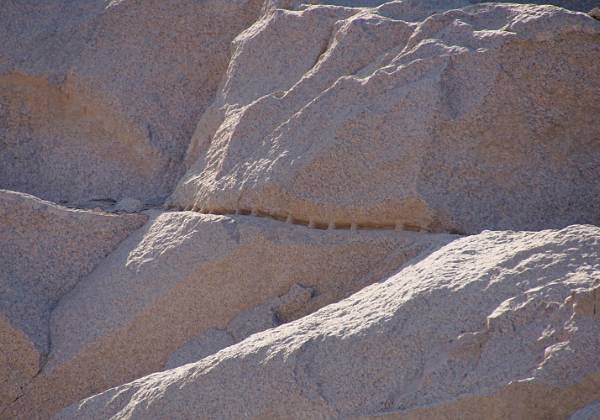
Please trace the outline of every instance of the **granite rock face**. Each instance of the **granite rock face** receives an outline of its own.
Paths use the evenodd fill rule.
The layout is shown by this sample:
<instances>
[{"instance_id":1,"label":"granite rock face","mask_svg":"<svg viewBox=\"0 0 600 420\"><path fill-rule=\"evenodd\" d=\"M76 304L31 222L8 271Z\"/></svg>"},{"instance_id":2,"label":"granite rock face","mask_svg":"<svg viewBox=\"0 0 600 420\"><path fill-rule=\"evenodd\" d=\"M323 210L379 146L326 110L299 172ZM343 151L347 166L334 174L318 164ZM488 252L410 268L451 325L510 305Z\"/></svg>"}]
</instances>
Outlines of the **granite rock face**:
<instances>
[{"instance_id":1,"label":"granite rock face","mask_svg":"<svg viewBox=\"0 0 600 420\"><path fill-rule=\"evenodd\" d=\"M595 420L600 418L600 401L596 401L591 403L585 407L579 410L571 416L570 415L569 420Z\"/></svg>"},{"instance_id":2,"label":"granite rock face","mask_svg":"<svg viewBox=\"0 0 600 420\"><path fill-rule=\"evenodd\" d=\"M308 222L348 225L416 227L432 231L478 232L484 229L535 229L599 222L600 192L600 125L597 117L600 113L600 23L588 15L550 6L485 3L469 6L467 1L393 1L372 9L314 6L299 10L274 9L235 39L233 56L218 96L199 122L187 157L190 168L170 200L174 208L200 208L210 212L237 209L251 209Z\"/></svg>"},{"instance_id":3,"label":"granite rock face","mask_svg":"<svg viewBox=\"0 0 600 420\"><path fill-rule=\"evenodd\" d=\"M531 0L535 4L456 0L4 0L0 16L0 189L0 222L0 419L318 418L323 419L584 419L597 417L600 385L600 26L595 0Z\"/></svg>"},{"instance_id":4,"label":"granite rock face","mask_svg":"<svg viewBox=\"0 0 600 420\"><path fill-rule=\"evenodd\" d=\"M225 329L210 329L191 339L169 356L165 369L169 369L199 360L246 338L255 333L273 328L307 314L307 308L311 307L310 303L317 293L315 289L296 284L285 295L271 299L265 303L241 312L229 322Z\"/></svg>"},{"instance_id":5,"label":"granite rock face","mask_svg":"<svg viewBox=\"0 0 600 420\"><path fill-rule=\"evenodd\" d=\"M155 213L144 227L128 237L110 256L58 303L52 312L50 327L52 346L47 362L21 398L7 408L5 415L24 418L39 415L48 415L79 399L163 368L171 355L190 340L212 329L225 329L228 325L233 338L238 341L254 332L272 327L273 317L278 312L278 323L294 319L343 298L388 274L407 261L430 248L453 239L453 235L439 235L389 231L323 231L255 217L203 215L191 212ZM297 285L313 289L307 296Z\"/></svg>"},{"instance_id":6,"label":"granite rock face","mask_svg":"<svg viewBox=\"0 0 600 420\"><path fill-rule=\"evenodd\" d=\"M599 320L600 228L577 224L559 231L523 232L488 231L454 241L381 282L299 320L254 336L192 364L144 377L75 404L56 417L60 419L165 418L176 412L179 418L359 418L374 416L408 419L441 418L562 418L600 397L600 324Z\"/></svg>"},{"instance_id":7,"label":"granite rock face","mask_svg":"<svg viewBox=\"0 0 600 420\"><path fill-rule=\"evenodd\" d=\"M0 190L0 408L21 395L23 387L37 374L44 364L50 347L49 326L50 312L61 297L69 291L126 237L145 222L146 215L113 215L102 213L67 209L22 193Z\"/></svg>"},{"instance_id":8,"label":"granite rock face","mask_svg":"<svg viewBox=\"0 0 600 420\"><path fill-rule=\"evenodd\" d=\"M181 162L196 121L211 101L229 60L231 40L256 19L262 3L258 0L159 1L115 0L55 0L44 2L5 0L0 18L0 142L0 188L22 191L55 201L72 201L97 198L121 199L127 197L149 202L163 202L182 172Z\"/></svg>"}]
</instances>

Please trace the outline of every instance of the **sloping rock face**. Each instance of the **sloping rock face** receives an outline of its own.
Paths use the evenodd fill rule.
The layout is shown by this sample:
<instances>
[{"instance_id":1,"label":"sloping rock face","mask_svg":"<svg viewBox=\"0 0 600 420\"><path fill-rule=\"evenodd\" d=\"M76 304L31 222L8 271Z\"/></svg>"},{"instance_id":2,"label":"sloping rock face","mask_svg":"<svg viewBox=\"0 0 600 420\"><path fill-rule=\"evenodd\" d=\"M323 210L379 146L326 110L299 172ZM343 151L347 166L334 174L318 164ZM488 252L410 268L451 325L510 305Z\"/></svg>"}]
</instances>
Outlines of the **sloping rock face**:
<instances>
[{"instance_id":1,"label":"sloping rock face","mask_svg":"<svg viewBox=\"0 0 600 420\"><path fill-rule=\"evenodd\" d=\"M456 240L405 268L387 280L368 287L350 297L299 320L249 338L198 362L148 376L85 400L63 411L57 419L81 418L92 419L123 418L352 418L380 415L403 419L448 418L478 419L531 418L563 418L600 397L600 319L598 314L600 263L600 228L580 225L564 229L535 232L506 232L490 231Z\"/></svg>"},{"instance_id":2,"label":"sloping rock face","mask_svg":"<svg viewBox=\"0 0 600 420\"><path fill-rule=\"evenodd\" d=\"M279 323L297 318L344 297L392 272L409 259L430 248L453 239L453 235L433 235L410 232L380 231L323 231L255 217L203 215L191 212L155 214L147 225L133 234L95 270L60 301L52 313L51 324L52 348L44 368L16 402L6 409L4 416L16 418L45 417L79 399L163 368L170 355L190 340L213 329L229 328L236 342L250 334L273 326L272 319L258 317L267 310L279 311ZM308 295L296 296L298 285L312 290Z\"/></svg>"},{"instance_id":3,"label":"sloping rock face","mask_svg":"<svg viewBox=\"0 0 600 420\"><path fill-rule=\"evenodd\" d=\"M232 60L216 100L199 121L187 158L190 169L177 187L170 204L176 208L199 208L210 212L245 209L322 224L417 227L432 231L478 232L484 229L535 229L565 226L574 223L599 223L600 196L600 149L599 145L600 23L587 15L549 6L486 3L473 5L457 0L449 2L431 1L390 2L371 9L312 5L301 10L273 9L235 39Z\"/></svg>"},{"instance_id":4,"label":"sloping rock face","mask_svg":"<svg viewBox=\"0 0 600 420\"><path fill-rule=\"evenodd\" d=\"M317 293L315 289L296 284L283 296L274 298L260 305L240 313L228 323L227 327L223 329L216 329L212 328L191 339L169 356L165 369L169 369L199 360L220 350L244 339L255 333L269 329L298 318L300 314L307 315L307 309L313 306L311 301Z\"/></svg>"},{"instance_id":5,"label":"sloping rock face","mask_svg":"<svg viewBox=\"0 0 600 420\"><path fill-rule=\"evenodd\" d=\"M303 4L319 4L352 7L375 7L389 2L389 0L267 0L267 3L274 7L287 8L297 8ZM553 5L576 11L587 12L592 10L597 4L597 0L533 0L529 1L523 0L509 2L512 3L537 4L548 5ZM474 4L481 3L492 3L488 0L471 0L470 3ZM415 3L407 2L414 8ZM451 6L451 2L445 2Z\"/></svg>"},{"instance_id":6,"label":"sloping rock face","mask_svg":"<svg viewBox=\"0 0 600 420\"><path fill-rule=\"evenodd\" d=\"M81 277L87 274L129 234L145 222L146 215L112 215L88 211L78 211L67 209L25 194L0 190L0 409L21 395L22 389L39 371L44 364L50 346L49 329L50 312L59 299L77 284Z\"/></svg>"},{"instance_id":7,"label":"sloping rock face","mask_svg":"<svg viewBox=\"0 0 600 420\"><path fill-rule=\"evenodd\" d=\"M0 18L0 189L0 215L0 419L107 418L565 419L595 418L600 398L600 227L600 68L600 23L595 0L549 0L561 6L499 3L472 0L51 0L43 2L4 0Z\"/></svg>"},{"instance_id":8,"label":"sloping rock face","mask_svg":"<svg viewBox=\"0 0 600 420\"><path fill-rule=\"evenodd\" d=\"M570 417L569 416L569 420L592 420L600 418L600 401L596 401L579 410Z\"/></svg>"},{"instance_id":9,"label":"sloping rock face","mask_svg":"<svg viewBox=\"0 0 600 420\"><path fill-rule=\"evenodd\" d=\"M98 0L33 2L8 0L3 2L0 20L0 142L0 187L29 193L55 201L73 201L103 198L118 200L126 196L149 202L161 202L170 192L182 171L181 163L196 121L214 97L220 79L227 67L232 39L255 20L262 4L261 0L238 0L178 1Z\"/></svg>"}]
</instances>

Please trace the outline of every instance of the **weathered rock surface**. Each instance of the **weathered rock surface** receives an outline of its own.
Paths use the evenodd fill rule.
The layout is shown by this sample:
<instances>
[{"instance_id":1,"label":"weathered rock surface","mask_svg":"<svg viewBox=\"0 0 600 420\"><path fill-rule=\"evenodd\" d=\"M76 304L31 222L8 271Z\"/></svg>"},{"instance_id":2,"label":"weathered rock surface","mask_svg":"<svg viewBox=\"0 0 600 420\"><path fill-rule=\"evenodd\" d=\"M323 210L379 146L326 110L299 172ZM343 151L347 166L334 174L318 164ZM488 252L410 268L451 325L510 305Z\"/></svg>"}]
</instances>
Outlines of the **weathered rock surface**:
<instances>
[{"instance_id":1,"label":"weathered rock surface","mask_svg":"<svg viewBox=\"0 0 600 420\"><path fill-rule=\"evenodd\" d=\"M133 213L141 211L143 208L143 203L138 200L131 198L126 197L115 204L114 211L118 212Z\"/></svg>"},{"instance_id":2,"label":"weathered rock surface","mask_svg":"<svg viewBox=\"0 0 600 420\"><path fill-rule=\"evenodd\" d=\"M0 419L95 418L188 418L585 419L597 417L600 394L600 230L600 165L600 28L598 0L549 0L555 6L462 0L53 0L44 2L4 0L0 18L0 187L22 192L0 190ZM460 238L448 232L476 234Z\"/></svg>"},{"instance_id":3,"label":"weathered rock surface","mask_svg":"<svg viewBox=\"0 0 600 420\"><path fill-rule=\"evenodd\" d=\"M595 420L600 419L600 401L596 401L579 410L570 417L569 416L569 420Z\"/></svg>"},{"instance_id":4,"label":"weathered rock surface","mask_svg":"<svg viewBox=\"0 0 600 420\"><path fill-rule=\"evenodd\" d=\"M172 353L165 364L164 369L170 369L175 368L186 364L195 362L215 353L222 349L234 344L236 342L229 332L223 330L211 328L199 335L189 340L182 346Z\"/></svg>"},{"instance_id":5,"label":"weathered rock surface","mask_svg":"<svg viewBox=\"0 0 600 420\"><path fill-rule=\"evenodd\" d=\"M146 215L130 215L122 216L67 209L25 194L0 189L0 409L21 395L22 387L36 375L43 365L49 349L49 327L50 311L63 295L75 286L81 277L90 272L96 264L114 249L126 236L145 222Z\"/></svg>"},{"instance_id":6,"label":"weathered rock surface","mask_svg":"<svg viewBox=\"0 0 600 420\"><path fill-rule=\"evenodd\" d=\"M220 350L244 339L255 333L275 327L308 314L307 310L311 309L310 301L317 292L313 289L296 284L283 296L274 298L265 303L240 313L230 321L224 330L210 329L193 338L171 354L164 368L169 369L197 361Z\"/></svg>"},{"instance_id":7,"label":"weathered rock surface","mask_svg":"<svg viewBox=\"0 0 600 420\"><path fill-rule=\"evenodd\" d=\"M232 60L216 100L199 121L187 158L190 168L172 197L171 205L177 208L198 208L214 212L239 209L257 211L304 221L372 226L405 225L436 231L478 232L484 229L534 229L600 222L600 143L600 100L600 23L586 14L549 6L486 3L475 5L462 1L418 1L389 2L371 10L317 5L300 10L274 9L235 39Z\"/></svg>"},{"instance_id":8,"label":"weathered rock surface","mask_svg":"<svg viewBox=\"0 0 600 420\"><path fill-rule=\"evenodd\" d=\"M283 322L311 312L348 295L392 272L409 259L432 247L451 240L453 236L390 231L323 231L256 217L203 215L191 212L155 214L149 223L126 240L86 278L61 300L52 313L51 324L52 348L44 367L19 400L5 412L10 417L27 418L38 415L45 416L79 399L163 368L170 355L191 339L211 329L229 329L236 341L254 332L271 326L263 316L268 311L277 311ZM294 284L314 289L308 296Z\"/></svg>"},{"instance_id":9,"label":"weathered rock surface","mask_svg":"<svg viewBox=\"0 0 600 420\"><path fill-rule=\"evenodd\" d=\"M600 265L600 228L578 224L561 230L534 232L486 232L451 242L421 260L408 265L387 280L368 287L346 299L286 325L253 336L200 361L133 381L72 405L56 418L132 418L351 418L380 415L405 419L444 418L476 419L535 418L564 418L600 397L600 318L598 314Z\"/></svg>"},{"instance_id":10,"label":"weathered rock surface","mask_svg":"<svg viewBox=\"0 0 600 420\"><path fill-rule=\"evenodd\" d=\"M26 192L55 201L75 201L85 199L132 197L147 202L161 202L170 192L181 173L181 162L197 120L212 99L229 60L231 40L257 18L262 0L150 1L124 0L55 0L44 2L5 0L0 18L0 178L0 187Z\"/></svg>"}]
</instances>

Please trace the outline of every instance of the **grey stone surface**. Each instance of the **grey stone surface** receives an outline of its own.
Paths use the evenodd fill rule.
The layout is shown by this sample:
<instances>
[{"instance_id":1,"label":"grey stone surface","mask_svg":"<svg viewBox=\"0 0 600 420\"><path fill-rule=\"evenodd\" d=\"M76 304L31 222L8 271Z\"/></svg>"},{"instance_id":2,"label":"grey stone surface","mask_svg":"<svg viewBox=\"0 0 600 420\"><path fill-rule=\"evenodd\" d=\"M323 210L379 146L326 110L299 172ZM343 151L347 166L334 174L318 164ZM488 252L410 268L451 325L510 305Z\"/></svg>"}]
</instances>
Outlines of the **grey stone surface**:
<instances>
[{"instance_id":1,"label":"grey stone surface","mask_svg":"<svg viewBox=\"0 0 600 420\"><path fill-rule=\"evenodd\" d=\"M43 366L50 348L49 325L50 313L56 303L86 275L130 233L141 226L148 218L143 215L114 215L89 211L71 210L29 195L0 189L0 410L22 394L22 389Z\"/></svg>"},{"instance_id":2,"label":"grey stone surface","mask_svg":"<svg viewBox=\"0 0 600 420\"><path fill-rule=\"evenodd\" d=\"M34 194L57 204L18 192L0 190L0 419L97 418L148 418L535 419L594 418L600 398L600 229L600 105L600 29L595 0L547 0L531 0L539 5L464 0L4 0L0 14L0 187Z\"/></svg>"},{"instance_id":3,"label":"grey stone surface","mask_svg":"<svg viewBox=\"0 0 600 420\"><path fill-rule=\"evenodd\" d=\"M143 204L141 201L134 198L126 197L115 204L114 208L113 210L117 212L133 213L141 211L143 208Z\"/></svg>"},{"instance_id":4,"label":"grey stone surface","mask_svg":"<svg viewBox=\"0 0 600 420\"><path fill-rule=\"evenodd\" d=\"M376 226L402 226L429 230L475 233L485 229L539 229L579 223L599 224L600 176L600 125L597 117L600 113L600 23L586 14L551 6L487 3L472 5L465 1L408 1L386 3L370 10L316 5L300 11L274 9L235 39L233 57L217 98L200 120L186 159L190 167L171 199L174 208L199 208L214 212L241 209L294 218L307 223Z\"/></svg>"},{"instance_id":5,"label":"grey stone surface","mask_svg":"<svg viewBox=\"0 0 600 420\"><path fill-rule=\"evenodd\" d=\"M594 401L583 408L574 413L569 418L569 420L596 420L600 419L600 401Z\"/></svg>"},{"instance_id":6,"label":"grey stone surface","mask_svg":"<svg viewBox=\"0 0 600 420\"><path fill-rule=\"evenodd\" d=\"M115 419L125 417L131 419L164 418L301 418L478 419L546 419L563 418L600 397L600 324L599 320L600 228L580 225L564 229L535 232L490 231L455 240L383 281L369 286L350 297L293 322L252 336L196 363L146 376L72 405L55 418Z\"/></svg>"},{"instance_id":7,"label":"grey stone surface","mask_svg":"<svg viewBox=\"0 0 600 420\"><path fill-rule=\"evenodd\" d=\"M169 369L175 368L187 364L195 362L218 351L235 343L235 339L226 331L212 328L210 328L198 336L192 338L170 355L164 368Z\"/></svg>"},{"instance_id":8,"label":"grey stone surface","mask_svg":"<svg viewBox=\"0 0 600 420\"><path fill-rule=\"evenodd\" d=\"M224 329L237 315L248 324L233 323L231 330L237 339L270 326L252 309L265 303L288 314L311 312L348 295L392 272L415 255L453 239L453 235L437 235L390 231L323 231L256 217L203 215L191 212L149 212L154 215L145 226L131 235L88 276L66 295L53 310L50 323L52 346L47 362L22 397L8 408L4 415L23 418L39 415L45 417L77 400L149 373L161 370L172 354L191 339L210 329ZM313 288L317 296L294 308L294 302L303 302L301 293L292 292L289 298L284 296L297 283ZM269 301L284 295L275 303Z\"/></svg>"},{"instance_id":9,"label":"grey stone surface","mask_svg":"<svg viewBox=\"0 0 600 420\"><path fill-rule=\"evenodd\" d=\"M246 338L255 333L279 326L283 323L297 319L315 309L310 303L316 293L315 289L294 284L285 295L273 298L264 303L243 311L234 317L227 325L226 330L210 329L191 339L169 356L165 369L169 369L197 361Z\"/></svg>"},{"instance_id":10,"label":"grey stone surface","mask_svg":"<svg viewBox=\"0 0 600 420\"><path fill-rule=\"evenodd\" d=\"M116 201L129 195L150 203L160 203L170 192L182 171L181 162L197 120L213 98L230 56L230 43L239 32L255 21L263 0L142 0L59 0L39 1L4 0L0 18L0 188L26 192L54 201L72 201L110 198Z\"/></svg>"}]
</instances>

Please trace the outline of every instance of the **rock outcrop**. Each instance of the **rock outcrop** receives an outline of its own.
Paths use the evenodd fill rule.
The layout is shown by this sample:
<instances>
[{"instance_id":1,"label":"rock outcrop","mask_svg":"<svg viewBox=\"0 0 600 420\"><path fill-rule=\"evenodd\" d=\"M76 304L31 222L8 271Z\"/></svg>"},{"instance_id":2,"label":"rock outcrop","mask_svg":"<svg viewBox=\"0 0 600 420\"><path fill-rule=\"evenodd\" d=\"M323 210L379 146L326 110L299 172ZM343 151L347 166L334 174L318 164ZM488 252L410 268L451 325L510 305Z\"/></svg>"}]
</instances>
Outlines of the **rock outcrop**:
<instances>
[{"instance_id":1,"label":"rock outcrop","mask_svg":"<svg viewBox=\"0 0 600 420\"><path fill-rule=\"evenodd\" d=\"M519 418L563 418L600 397L600 319L597 309L600 304L600 228L580 225L557 231L525 232L503 232L491 231L455 240L386 280L370 286L348 298L292 323L255 335L198 362L148 376L110 390L71 406L56 418L110 419L115 418L143 419L172 417L185 418L358 418L369 416L409 419L437 418L490 419Z\"/></svg>"},{"instance_id":2,"label":"rock outcrop","mask_svg":"<svg viewBox=\"0 0 600 420\"><path fill-rule=\"evenodd\" d=\"M20 396L23 388L40 370L44 364L50 347L49 326L50 312L61 297L69 291L126 237L145 222L146 215L114 215L89 211L78 211L64 208L25 194L0 190L0 409Z\"/></svg>"},{"instance_id":3,"label":"rock outcrop","mask_svg":"<svg viewBox=\"0 0 600 420\"><path fill-rule=\"evenodd\" d=\"M4 415L21 418L50 414L79 399L163 368L172 353L192 339L212 329L229 329L235 341L272 326L273 319L264 318L269 311L280 314L277 323L291 320L345 297L395 270L406 261L431 248L452 240L453 236L390 231L323 231L255 217L203 215L191 212L155 213L145 227L132 234L103 263L61 300L52 312L51 325L52 347L46 364L18 401L8 408ZM313 289L308 297L298 292L297 285Z\"/></svg>"},{"instance_id":4,"label":"rock outcrop","mask_svg":"<svg viewBox=\"0 0 600 420\"><path fill-rule=\"evenodd\" d=\"M600 418L600 401L596 401L579 410L571 416L570 415L569 420L595 420Z\"/></svg>"},{"instance_id":5,"label":"rock outcrop","mask_svg":"<svg viewBox=\"0 0 600 420\"><path fill-rule=\"evenodd\" d=\"M0 363L0 419L210 418L455 419L584 419L597 417L600 385L600 25L597 0L532 0L534 4L455 0L3 0L0 15Z\"/></svg>"},{"instance_id":6,"label":"rock outcrop","mask_svg":"<svg viewBox=\"0 0 600 420\"><path fill-rule=\"evenodd\" d=\"M30 193L46 199L71 202L90 199L131 197L147 202L161 203L170 192L182 171L181 163L190 137L197 120L212 100L229 60L231 39L257 19L262 0L150 1L124 0L55 0L41 3L16 0L5 0L0 17L0 141L0 187Z\"/></svg>"},{"instance_id":7,"label":"rock outcrop","mask_svg":"<svg viewBox=\"0 0 600 420\"><path fill-rule=\"evenodd\" d=\"M600 125L597 121L600 114L600 23L588 15L550 6L485 3L476 5L460 0L450 2L409 0L385 3L374 9L314 6L299 10L274 9L235 39L232 60L216 100L199 121L188 155L189 171L181 181L171 200L172 207L215 211L247 209L323 224L379 226L414 226L432 231L478 232L484 229L535 229L564 226L575 223L599 223L600 191Z\"/></svg>"},{"instance_id":8,"label":"rock outcrop","mask_svg":"<svg viewBox=\"0 0 600 420\"><path fill-rule=\"evenodd\" d=\"M240 313L230 321L225 329L209 329L198 336L194 337L170 355L169 359L165 365L166 370L199 360L220 350L244 339L255 333L273 328L283 323L291 321L307 314L307 309L311 307L309 303L316 294L316 289L296 284L283 296L274 298L265 303Z\"/></svg>"}]
</instances>

